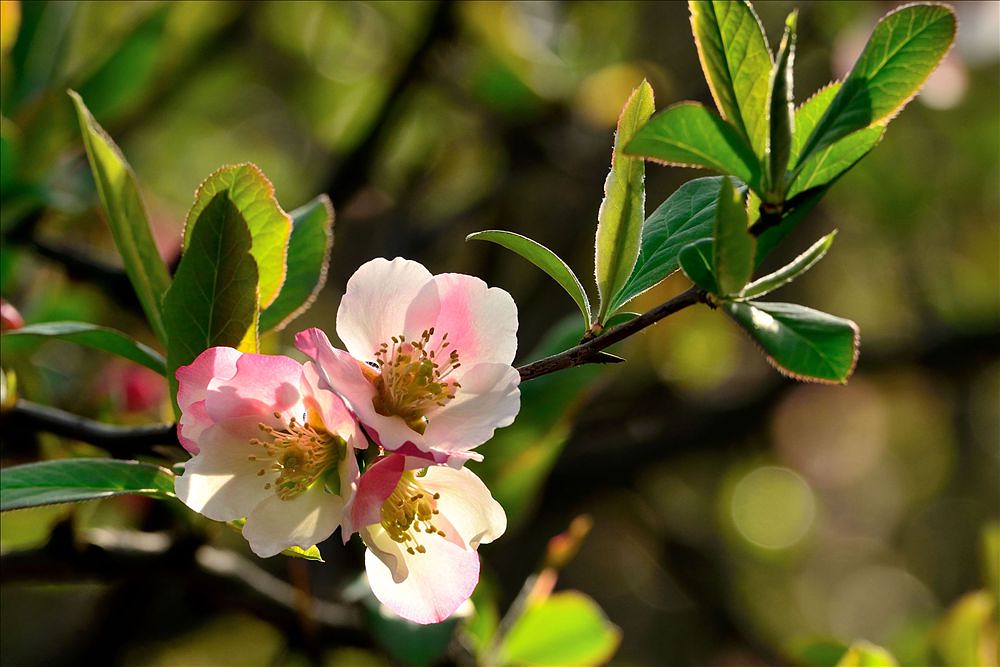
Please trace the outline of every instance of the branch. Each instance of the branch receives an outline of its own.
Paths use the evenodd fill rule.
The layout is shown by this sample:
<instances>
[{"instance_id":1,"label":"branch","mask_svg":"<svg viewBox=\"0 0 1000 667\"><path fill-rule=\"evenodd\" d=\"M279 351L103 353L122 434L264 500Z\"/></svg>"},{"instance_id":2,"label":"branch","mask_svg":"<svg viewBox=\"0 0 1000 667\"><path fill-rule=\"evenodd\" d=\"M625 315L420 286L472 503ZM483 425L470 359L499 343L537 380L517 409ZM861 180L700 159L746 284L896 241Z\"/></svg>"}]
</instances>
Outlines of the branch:
<instances>
[{"instance_id":1,"label":"branch","mask_svg":"<svg viewBox=\"0 0 1000 667\"><path fill-rule=\"evenodd\" d=\"M613 344L619 342L666 317L696 303L709 303L705 291L692 287L660 305L625 323L611 329L596 337L558 354L541 359L518 368L522 382L542 376L550 373L599 360L601 351Z\"/></svg>"}]
</instances>

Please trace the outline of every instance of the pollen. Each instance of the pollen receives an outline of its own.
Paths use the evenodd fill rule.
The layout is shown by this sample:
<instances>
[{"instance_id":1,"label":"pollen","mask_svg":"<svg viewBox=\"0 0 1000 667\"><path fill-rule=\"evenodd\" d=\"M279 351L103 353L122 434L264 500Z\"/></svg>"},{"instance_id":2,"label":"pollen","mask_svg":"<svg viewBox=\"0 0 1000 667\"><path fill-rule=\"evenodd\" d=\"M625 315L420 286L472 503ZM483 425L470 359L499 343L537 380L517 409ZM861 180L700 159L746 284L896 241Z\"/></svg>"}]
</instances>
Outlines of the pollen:
<instances>
[{"instance_id":1,"label":"pollen","mask_svg":"<svg viewBox=\"0 0 1000 667\"><path fill-rule=\"evenodd\" d=\"M392 540L403 545L409 554L426 553L426 548L417 537L418 532L431 536L435 534L443 538L447 535L433 524L434 517L438 515L437 502L440 498L440 493L429 493L416 479L412 472L404 472L392 494L383 502L381 509L381 525Z\"/></svg>"},{"instance_id":2,"label":"pollen","mask_svg":"<svg viewBox=\"0 0 1000 667\"><path fill-rule=\"evenodd\" d=\"M309 488L346 455L346 442L340 437L330 433L322 426L313 425L320 419L309 420L309 414L303 414L301 422L292 416L285 428L278 429L262 423L257 426L266 435L249 443L264 449L262 454L249 456L249 461L263 465L256 474L262 478L269 471L278 473L277 481L264 484L264 489L273 490L281 500L291 500ZM282 414L275 412L274 416L280 420Z\"/></svg>"},{"instance_id":3,"label":"pollen","mask_svg":"<svg viewBox=\"0 0 1000 667\"><path fill-rule=\"evenodd\" d=\"M458 350L447 350L451 345L445 332L433 346L430 342L435 332L433 327L423 331L419 339L407 341L405 335L393 336L391 342L384 342L375 353L375 363L379 373L371 379L377 391L373 403L377 413L386 416L400 416L412 430L422 434L426 429L429 413L453 400L460 384L449 376L461 366Z\"/></svg>"}]
</instances>

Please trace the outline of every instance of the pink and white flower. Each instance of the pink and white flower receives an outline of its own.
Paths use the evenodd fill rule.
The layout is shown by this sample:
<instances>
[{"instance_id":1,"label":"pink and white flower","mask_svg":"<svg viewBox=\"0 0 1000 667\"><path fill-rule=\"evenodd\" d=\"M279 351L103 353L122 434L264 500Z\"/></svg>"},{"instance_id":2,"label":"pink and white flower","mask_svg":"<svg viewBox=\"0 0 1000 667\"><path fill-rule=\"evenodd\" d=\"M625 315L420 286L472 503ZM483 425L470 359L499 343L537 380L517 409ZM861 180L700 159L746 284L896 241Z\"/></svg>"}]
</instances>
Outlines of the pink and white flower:
<instances>
[{"instance_id":1,"label":"pink and white flower","mask_svg":"<svg viewBox=\"0 0 1000 667\"><path fill-rule=\"evenodd\" d=\"M481 480L468 469L437 465L427 467L427 459L392 454L376 461L361 477L355 499L342 531L345 539L354 531L358 531L367 547L365 559L367 576L373 593L381 602L403 618L422 624L444 621L470 597L479 580L480 562L477 547L497 539L506 530L506 515Z\"/></svg>"},{"instance_id":2,"label":"pink and white flower","mask_svg":"<svg viewBox=\"0 0 1000 667\"><path fill-rule=\"evenodd\" d=\"M432 275L419 263L399 258L390 261L379 257L361 266L349 280L337 314L337 332L348 352L334 348L325 334L316 328L298 333L296 346L315 360L326 386L340 395L373 439L385 449L459 466L467 459L481 459L472 449L490 438L496 429L511 424L520 407L519 376L512 363L516 350L517 311L512 297L502 289L488 287L481 279L461 274Z\"/></svg>"},{"instance_id":3,"label":"pink and white flower","mask_svg":"<svg viewBox=\"0 0 1000 667\"><path fill-rule=\"evenodd\" d=\"M320 387L316 370L287 357L242 353L229 347L214 347L202 353L191 364L178 369L178 403L182 411L177 437L192 456L174 485L177 496L192 509L218 522L246 519L243 534L258 557L270 557L291 546L307 548L328 538L341 523L348 509L360 475L354 450L368 445L355 420L338 396Z\"/></svg>"}]
</instances>

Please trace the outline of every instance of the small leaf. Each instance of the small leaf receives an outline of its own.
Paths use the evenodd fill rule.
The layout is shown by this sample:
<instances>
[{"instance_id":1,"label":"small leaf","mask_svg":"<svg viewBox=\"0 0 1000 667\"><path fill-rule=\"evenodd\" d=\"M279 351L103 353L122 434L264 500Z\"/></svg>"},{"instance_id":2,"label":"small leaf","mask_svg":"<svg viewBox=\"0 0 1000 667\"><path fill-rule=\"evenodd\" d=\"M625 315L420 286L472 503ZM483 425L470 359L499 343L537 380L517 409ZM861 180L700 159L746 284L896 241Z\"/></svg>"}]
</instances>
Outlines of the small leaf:
<instances>
[{"instance_id":1,"label":"small leaf","mask_svg":"<svg viewBox=\"0 0 1000 667\"><path fill-rule=\"evenodd\" d=\"M789 283L807 271L824 256L830 247L836 235L836 230L820 239L789 263L780 269L748 284L739 294L740 299L747 300L757 298L777 289Z\"/></svg>"},{"instance_id":2,"label":"small leaf","mask_svg":"<svg viewBox=\"0 0 1000 667\"><path fill-rule=\"evenodd\" d=\"M333 241L334 210L328 197L324 194L290 213L293 225L287 252L287 275L278 297L261 314L260 331L281 330L310 307L326 282L327 272Z\"/></svg>"},{"instance_id":3,"label":"small leaf","mask_svg":"<svg viewBox=\"0 0 1000 667\"><path fill-rule=\"evenodd\" d=\"M629 278L638 257L642 226L645 214L644 161L624 154L623 148L650 117L655 109L652 87L644 80L634 91L625 105L618 122L611 168L605 183L605 196L599 211L595 247L595 270L600 306L596 322L602 323L608 313L614 297Z\"/></svg>"},{"instance_id":4,"label":"small leaf","mask_svg":"<svg viewBox=\"0 0 1000 667\"><path fill-rule=\"evenodd\" d=\"M114 354L138 363L162 375L166 375L166 363L162 355L145 345L134 340L124 333L113 329L82 322L47 322L27 326L3 333L5 337L57 338Z\"/></svg>"},{"instance_id":5,"label":"small leaf","mask_svg":"<svg viewBox=\"0 0 1000 667\"><path fill-rule=\"evenodd\" d=\"M225 166L208 176L198 188L193 206L189 211L184 232L184 248L190 244L194 223L219 192L227 192L230 200L242 216L252 238L252 253L258 268L259 277L260 307L265 308L272 304L278 295L286 277L286 259L292 227L292 221L289 215L282 210L275 197L273 185L256 165L249 163Z\"/></svg>"},{"instance_id":6,"label":"small leaf","mask_svg":"<svg viewBox=\"0 0 1000 667\"><path fill-rule=\"evenodd\" d=\"M996 624L996 611L997 603L993 595L986 591L976 591L962 596L947 612L931 633L931 648L937 664L947 667L967 667L973 665L998 665L997 648L998 632Z\"/></svg>"},{"instance_id":7,"label":"small leaf","mask_svg":"<svg viewBox=\"0 0 1000 667\"><path fill-rule=\"evenodd\" d=\"M783 201L794 127L793 69L795 50L797 11L793 11L787 18L785 30L770 80L768 99L768 144L765 158L767 185L766 192L768 202L778 202Z\"/></svg>"},{"instance_id":8,"label":"small leaf","mask_svg":"<svg viewBox=\"0 0 1000 667\"><path fill-rule=\"evenodd\" d=\"M614 300L609 312L614 312L633 298L651 288L679 268L678 258L681 248L695 241L712 238L717 201L722 177L713 176L700 178L686 182L655 210L644 222L638 260L629 279ZM747 189L744 185L738 183L738 189L742 194Z\"/></svg>"},{"instance_id":9,"label":"small leaf","mask_svg":"<svg viewBox=\"0 0 1000 667\"><path fill-rule=\"evenodd\" d=\"M591 324L591 314L589 301L582 285L568 265L552 251L545 246L529 238L512 232L500 230L487 230L467 235L466 240L482 240L492 242L511 250L530 262L554 279L576 302L585 320L585 327Z\"/></svg>"},{"instance_id":10,"label":"small leaf","mask_svg":"<svg viewBox=\"0 0 1000 667\"><path fill-rule=\"evenodd\" d=\"M202 211L193 227L189 245L180 262L172 285L163 298L163 312L168 329L167 348L168 378L176 395L175 372L179 367L190 363L204 350L214 346L238 347L250 335L255 336L259 311L257 303L257 268L251 255L251 235L243 218L225 190L216 194Z\"/></svg>"},{"instance_id":11,"label":"small leaf","mask_svg":"<svg viewBox=\"0 0 1000 667\"><path fill-rule=\"evenodd\" d=\"M758 155L764 156L767 129L766 114L768 80L772 65L772 57L760 20L747 0L731 1L697 0L689 2L692 28L700 62L713 97L722 117L742 134Z\"/></svg>"},{"instance_id":12,"label":"small leaf","mask_svg":"<svg viewBox=\"0 0 1000 667\"><path fill-rule=\"evenodd\" d=\"M844 383L854 370L858 354L859 332L854 322L795 304L755 302L729 302L724 305L726 311L760 346L768 356L769 361L782 373L797 380L827 383Z\"/></svg>"},{"instance_id":13,"label":"small leaf","mask_svg":"<svg viewBox=\"0 0 1000 667\"><path fill-rule=\"evenodd\" d=\"M52 504L83 501L128 494L136 494L162 498L173 498L174 474L158 466L138 462L107 459L63 459L6 467L0 477L0 511L4 511Z\"/></svg>"},{"instance_id":14,"label":"small leaf","mask_svg":"<svg viewBox=\"0 0 1000 667\"><path fill-rule=\"evenodd\" d=\"M500 663L507 665L574 665L580 667L605 664L613 656L621 640L621 631L608 621L602 610L592 599L577 591L565 591L553 595L541 602L527 608L510 629L499 649Z\"/></svg>"},{"instance_id":15,"label":"small leaf","mask_svg":"<svg viewBox=\"0 0 1000 667\"><path fill-rule=\"evenodd\" d=\"M711 294L717 294L719 291L714 274L713 257L714 253L713 248L714 244L712 239L702 239L681 249L679 256L680 266L686 276L697 286Z\"/></svg>"},{"instance_id":16,"label":"small leaf","mask_svg":"<svg viewBox=\"0 0 1000 667\"><path fill-rule=\"evenodd\" d=\"M881 140L885 132L884 126L874 126L857 131L815 152L797 168L787 196L792 197L809 189L831 183L848 170L875 147Z\"/></svg>"},{"instance_id":17,"label":"small leaf","mask_svg":"<svg viewBox=\"0 0 1000 667\"><path fill-rule=\"evenodd\" d=\"M729 179L722 179L715 219L713 265L715 278L720 294L727 295L734 294L742 290L751 277L754 266L755 240L748 230L748 218L741 193L734 187Z\"/></svg>"},{"instance_id":18,"label":"small leaf","mask_svg":"<svg viewBox=\"0 0 1000 667\"><path fill-rule=\"evenodd\" d=\"M741 135L717 115L696 102L681 102L652 117L648 122L625 147L625 152L670 165L708 168L724 174L731 174L755 188L760 186L760 165L750 146Z\"/></svg>"},{"instance_id":19,"label":"small leaf","mask_svg":"<svg viewBox=\"0 0 1000 667\"><path fill-rule=\"evenodd\" d=\"M886 649L864 641L853 643L837 663L835 667L898 667L898 663Z\"/></svg>"},{"instance_id":20,"label":"small leaf","mask_svg":"<svg viewBox=\"0 0 1000 667\"><path fill-rule=\"evenodd\" d=\"M68 91L75 105L86 151L97 188L110 228L127 273L152 330L161 342L166 341L166 331L160 309L160 299L170 284L170 277L156 247L134 173L117 146L91 115L81 97L75 91Z\"/></svg>"},{"instance_id":21,"label":"small leaf","mask_svg":"<svg viewBox=\"0 0 1000 667\"><path fill-rule=\"evenodd\" d=\"M797 164L803 164L813 153L858 130L874 125L886 125L912 98L941 61L953 42L957 25L953 10L942 4L912 4L901 7L884 16L874 30L863 51L800 153Z\"/></svg>"}]
</instances>

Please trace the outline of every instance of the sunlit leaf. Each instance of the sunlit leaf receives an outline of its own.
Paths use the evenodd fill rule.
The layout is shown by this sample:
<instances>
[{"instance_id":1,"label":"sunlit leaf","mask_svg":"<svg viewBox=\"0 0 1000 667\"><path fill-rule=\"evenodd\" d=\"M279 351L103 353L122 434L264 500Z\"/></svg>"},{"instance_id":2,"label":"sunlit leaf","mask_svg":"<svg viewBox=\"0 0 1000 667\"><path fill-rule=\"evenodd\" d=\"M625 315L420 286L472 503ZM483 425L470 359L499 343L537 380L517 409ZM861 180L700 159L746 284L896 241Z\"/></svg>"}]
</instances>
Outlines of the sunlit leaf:
<instances>
[{"instance_id":1,"label":"sunlit leaf","mask_svg":"<svg viewBox=\"0 0 1000 667\"><path fill-rule=\"evenodd\" d=\"M162 375L166 375L166 363L162 355L145 345L133 339L124 333L113 329L82 322L47 322L27 326L4 333L4 337L53 338L69 341L84 346L115 354L140 364Z\"/></svg>"},{"instance_id":2,"label":"sunlit leaf","mask_svg":"<svg viewBox=\"0 0 1000 667\"><path fill-rule=\"evenodd\" d=\"M618 122L611 168L605 183L605 196L600 208L595 244L595 272L600 304L597 322L602 323L609 312L614 297L629 278L638 256L642 226L645 214L644 160L623 154L624 147L654 112L654 98L651 86L644 80L633 92L622 112Z\"/></svg>"},{"instance_id":3,"label":"sunlit leaf","mask_svg":"<svg viewBox=\"0 0 1000 667\"><path fill-rule=\"evenodd\" d=\"M796 171L797 173L791 185L787 196L791 197L815 187L830 183L844 173L872 150L881 140L885 132L884 126L875 126L859 130L813 153Z\"/></svg>"},{"instance_id":4,"label":"sunlit leaf","mask_svg":"<svg viewBox=\"0 0 1000 667\"><path fill-rule=\"evenodd\" d=\"M886 649L861 640L851 645L846 652L836 664L836 667L898 667L897 661Z\"/></svg>"},{"instance_id":5,"label":"sunlit leaf","mask_svg":"<svg viewBox=\"0 0 1000 667\"><path fill-rule=\"evenodd\" d=\"M789 162L794 124L793 73L795 49L797 12L793 11L786 20L786 26L770 81L768 97L768 141L764 162L766 169L767 193L774 202L783 199L786 172Z\"/></svg>"},{"instance_id":6,"label":"sunlit leaf","mask_svg":"<svg viewBox=\"0 0 1000 667\"><path fill-rule=\"evenodd\" d=\"M43 505L91 500L120 495L135 494L164 498L173 497L174 475L169 471L158 466L130 461L106 459L64 459L6 467L0 477L0 511L4 511Z\"/></svg>"},{"instance_id":7,"label":"sunlit leaf","mask_svg":"<svg viewBox=\"0 0 1000 667\"><path fill-rule=\"evenodd\" d=\"M530 262L554 279L573 299L579 308L587 326L591 323L591 314L589 301L582 285L570 267L549 248L529 238L512 232L500 230L487 230L467 235L466 240L482 240L492 242L511 250Z\"/></svg>"},{"instance_id":8,"label":"sunlit leaf","mask_svg":"<svg viewBox=\"0 0 1000 667\"><path fill-rule=\"evenodd\" d=\"M708 84L720 114L742 134L758 155L764 156L766 140L766 110L768 83L772 65L772 56L760 21L749 2L742 0L698 0L689 2L692 28L699 57Z\"/></svg>"},{"instance_id":9,"label":"sunlit leaf","mask_svg":"<svg viewBox=\"0 0 1000 667\"><path fill-rule=\"evenodd\" d=\"M730 302L724 304L724 309L755 341L767 355L769 361L782 373L798 380L828 383L844 383L854 370L858 353L859 335L857 326L854 322L795 304L755 302Z\"/></svg>"},{"instance_id":10,"label":"sunlit leaf","mask_svg":"<svg viewBox=\"0 0 1000 667\"><path fill-rule=\"evenodd\" d=\"M602 610L592 599L577 591L565 591L553 595L541 602L527 608L515 622L501 644L499 652L501 664L520 665L574 665L580 667L605 664L614 654L621 640L621 631L608 621Z\"/></svg>"},{"instance_id":11,"label":"sunlit leaf","mask_svg":"<svg viewBox=\"0 0 1000 667\"><path fill-rule=\"evenodd\" d=\"M739 133L717 115L700 104L693 102L681 102L652 117L649 121L626 146L625 152L670 165L708 168L724 174L731 174L755 188L760 188L760 165L750 146Z\"/></svg>"},{"instance_id":12,"label":"sunlit leaf","mask_svg":"<svg viewBox=\"0 0 1000 667\"><path fill-rule=\"evenodd\" d=\"M967 667L973 665L984 667L994 667L998 664L997 649L998 634L996 622L996 599L988 591L979 591L965 594L948 611L931 634L932 652L937 664L946 667Z\"/></svg>"},{"instance_id":13,"label":"sunlit leaf","mask_svg":"<svg viewBox=\"0 0 1000 667\"><path fill-rule=\"evenodd\" d=\"M953 10L944 4L912 4L903 6L886 15L875 28L860 56L800 153L797 163L802 164L815 152L856 131L872 125L885 125L908 103L938 65L953 42L957 25Z\"/></svg>"},{"instance_id":14,"label":"sunlit leaf","mask_svg":"<svg viewBox=\"0 0 1000 667\"><path fill-rule=\"evenodd\" d=\"M113 141L93 118L80 96L73 91L68 91L75 105L90 165L111 231L129 277L153 331L161 341L166 341L166 332L160 310L160 299L170 284L170 277L156 247L134 173Z\"/></svg>"},{"instance_id":15,"label":"sunlit leaf","mask_svg":"<svg viewBox=\"0 0 1000 667\"><path fill-rule=\"evenodd\" d=\"M748 218L741 193L734 187L729 179L722 179L716 211L714 230L713 265L715 278L720 294L726 295L738 293L749 281L754 267L755 241L748 229Z\"/></svg>"},{"instance_id":16,"label":"sunlit leaf","mask_svg":"<svg viewBox=\"0 0 1000 667\"><path fill-rule=\"evenodd\" d=\"M711 294L718 294L719 290L714 273L714 244L711 238L700 240L681 249L679 256L679 264L685 275L697 286Z\"/></svg>"},{"instance_id":17,"label":"sunlit leaf","mask_svg":"<svg viewBox=\"0 0 1000 667\"><path fill-rule=\"evenodd\" d=\"M836 235L836 230L820 239L789 263L776 271L760 278L747 285L739 294L741 299L752 299L760 297L789 283L807 271L826 254Z\"/></svg>"},{"instance_id":18,"label":"sunlit leaf","mask_svg":"<svg viewBox=\"0 0 1000 667\"><path fill-rule=\"evenodd\" d=\"M308 203L290 212L293 224L287 252L287 274L277 298L261 313L260 331L281 330L310 307L326 281L327 271L333 240L334 210L327 195L321 195Z\"/></svg>"}]
</instances>

